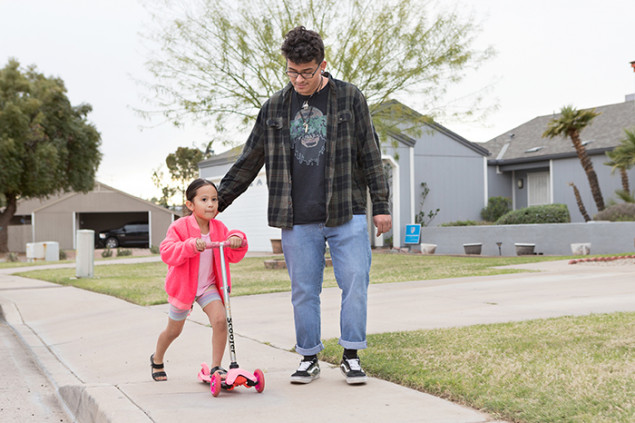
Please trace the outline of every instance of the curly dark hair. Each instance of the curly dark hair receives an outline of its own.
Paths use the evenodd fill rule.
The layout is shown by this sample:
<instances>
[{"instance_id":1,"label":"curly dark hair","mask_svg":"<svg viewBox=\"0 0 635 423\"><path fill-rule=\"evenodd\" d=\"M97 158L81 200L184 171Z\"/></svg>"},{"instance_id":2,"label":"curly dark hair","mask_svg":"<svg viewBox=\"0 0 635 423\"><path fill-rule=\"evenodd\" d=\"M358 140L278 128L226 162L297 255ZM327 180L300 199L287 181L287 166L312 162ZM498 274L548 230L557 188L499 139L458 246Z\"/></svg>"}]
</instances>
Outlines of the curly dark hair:
<instances>
[{"instance_id":1,"label":"curly dark hair","mask_svg":"<svg viewBox=\"0 0 635 423\"><path fill-rule=\"evenodd\" d=\"M319 65L324 59L324 45L320 36L316 31L308 30L303 26L298 26L287 33L281 48L282 53L285 58L294 63L301 64L308 63L314 60Z\"/></svg>"}]
</instances>

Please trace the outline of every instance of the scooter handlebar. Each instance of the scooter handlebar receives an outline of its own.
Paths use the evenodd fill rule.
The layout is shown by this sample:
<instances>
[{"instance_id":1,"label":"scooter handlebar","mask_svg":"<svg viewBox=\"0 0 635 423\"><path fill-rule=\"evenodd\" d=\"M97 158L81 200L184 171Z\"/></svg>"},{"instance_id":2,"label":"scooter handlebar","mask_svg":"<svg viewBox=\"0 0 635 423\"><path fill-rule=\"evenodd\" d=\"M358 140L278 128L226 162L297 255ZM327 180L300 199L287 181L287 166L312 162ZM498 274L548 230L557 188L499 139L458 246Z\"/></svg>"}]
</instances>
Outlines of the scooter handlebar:
<instances>
[{"instance_id":1,"label":"scooter handlebar","mask_svg":"<svg viewBox=\"0 0 635 423\"><path fill-rule=\"evenodd\" d=\"M214 241L216 242L206 241L206 249L214 248L218 248L222 245L224 247L230 247L231 245L230 241L221 241L223 242Z\"/></svg>"}]
</instances>

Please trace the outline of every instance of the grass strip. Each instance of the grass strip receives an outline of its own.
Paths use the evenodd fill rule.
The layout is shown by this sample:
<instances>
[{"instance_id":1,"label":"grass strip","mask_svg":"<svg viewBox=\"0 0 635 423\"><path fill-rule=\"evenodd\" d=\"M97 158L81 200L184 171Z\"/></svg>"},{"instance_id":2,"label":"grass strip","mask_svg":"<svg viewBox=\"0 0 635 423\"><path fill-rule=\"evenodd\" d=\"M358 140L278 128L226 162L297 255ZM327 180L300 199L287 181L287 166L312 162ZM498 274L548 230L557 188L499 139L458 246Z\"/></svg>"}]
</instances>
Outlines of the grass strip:
<instances>
[{"instance_id":1,"label":"grass strip","mask_svg":"<svg viewBox=\"0 0 635 423\"><path fill-rule=\"evenodd\" d=\"M618 422L628 423L635 422L635 313L614 313L572 317L551 318L512 323L481 325L458 328L377 334L368 336L369 348L360 352L363 367L371 375L476 408L508 421L531 423L565 422L588 423ZM325 342L326 349L322 353L321 359L339 365L342 349L334 338Z\"/></svg>"}]
</instances>

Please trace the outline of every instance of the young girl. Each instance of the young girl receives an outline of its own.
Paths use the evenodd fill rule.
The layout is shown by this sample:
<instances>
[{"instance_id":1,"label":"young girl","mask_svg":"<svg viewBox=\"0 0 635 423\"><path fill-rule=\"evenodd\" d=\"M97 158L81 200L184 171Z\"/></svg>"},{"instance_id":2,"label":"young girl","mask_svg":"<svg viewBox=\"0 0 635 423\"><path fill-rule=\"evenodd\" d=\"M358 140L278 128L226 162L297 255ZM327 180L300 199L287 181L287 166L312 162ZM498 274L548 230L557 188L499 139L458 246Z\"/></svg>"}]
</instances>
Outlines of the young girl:
<instances>
[{"instance_id":1,"label":"young girl","mask_svg":"<svg viewBox=\"0 0 635 423\"><path fill-rule=\"evenodd\" d=\"M229 231L223 223L214 219L218 212L217 187L211 182L204 179L195 179L186 190L186 206L190 214L173 222L169 228L166 237L160 245L161 258L168 266L165 286L169 304L169 316L166 329L159 335L155 352L150 356L152 377L156 381L166 381L167 377L164 367L164 354L171 343L180 335L195 300L207 315L213 330L212 339L212 368L210 374L219 371L221 375L226 374L225 370L220 366L227 340L227 325L225 316L224 301L221 297L222 285L220 254L218 249L205 249L206 241L229 241L231 247L225 250L226 270L229 262L238 262L243 258L247 250L247 241L244 233L237 231ZM232 287L227 273L228 286Z\"/></svg>"}]
</instances>

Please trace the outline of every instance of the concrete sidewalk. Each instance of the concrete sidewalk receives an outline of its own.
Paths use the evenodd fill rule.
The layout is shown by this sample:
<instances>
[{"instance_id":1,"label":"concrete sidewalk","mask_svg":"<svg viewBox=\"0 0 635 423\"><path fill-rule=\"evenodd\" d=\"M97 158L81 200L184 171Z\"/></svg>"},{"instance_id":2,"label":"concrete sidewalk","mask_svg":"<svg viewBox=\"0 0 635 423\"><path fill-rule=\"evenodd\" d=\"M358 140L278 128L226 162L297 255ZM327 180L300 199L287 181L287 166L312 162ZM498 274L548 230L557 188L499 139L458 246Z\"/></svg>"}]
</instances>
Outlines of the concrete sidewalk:
<instances>
[{"instance_id":1,"label":"concrete sidewalk","mask_svg":"<svg viewBox=\"0 0 635 423\"><path fill-rule=\"evenodd\" d=\"M0 273L0 279L0 304L6 320L27 346L68 407L79 422L164 422L206 418L221 419L254 419L265 422L293 421L438 422L472 423L495 421L491 416L441 399L374 378L362 386L347 386L337 367L321 362L322 377L308 385L291 385L287 380L299 361L299 356L289 350L295 345L289 293L236 297L232 301L238 361L245 370L263 369L266 380L266 390L260 395L252 389L238 388L233 392L222 392L218 398L211 397L208 386L195 379L201 362L209 360L211 331L202 312L196 306L182 334L169 349L165 366L170 381L156 384L150 377L149 357L167 318L165 306L141 307L101 294ZM369 333L454 326L598 312L635 311L635 266L568 265L563 261L522 266L543 271L533 273L372 285L369 294ZM323 338L338 337L339 289L325 289L322 295Z\"/></svg>"}]
</instances>

